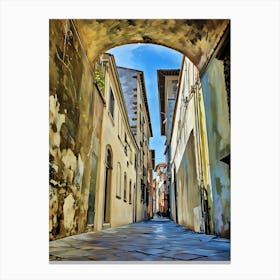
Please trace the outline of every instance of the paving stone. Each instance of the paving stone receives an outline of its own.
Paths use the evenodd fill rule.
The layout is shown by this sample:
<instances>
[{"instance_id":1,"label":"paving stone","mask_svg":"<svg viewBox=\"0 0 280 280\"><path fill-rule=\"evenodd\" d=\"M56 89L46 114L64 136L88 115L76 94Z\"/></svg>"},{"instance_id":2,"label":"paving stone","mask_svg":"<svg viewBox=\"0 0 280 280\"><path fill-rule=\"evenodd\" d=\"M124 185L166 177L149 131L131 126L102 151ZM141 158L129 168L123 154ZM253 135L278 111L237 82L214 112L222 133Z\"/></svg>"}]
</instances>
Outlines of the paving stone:
<instances>
[{"instance_id":1,"label":"paving stone","mask_svg":"<svg viewBox=\"0 0 280 280\"><path fill-rule=\"evenodd\" d=\"M147 257L147 255L143 253L139 252L131 252L127 253L123 252L124 253L118 253L114 255L118 258L120 258L120 260L124 260L125 259L126 261L133 260L140 260L142 261L146 259Z\"/></svg>"},{"instance_id":2,"label":"paving stone","mask_svg":"<svg viewBox=\"0 0 280 280\"><path fill-rule=\"evenodd\" d=\"M205 256L210 256L215 255L221 252L217 250L216 250L198 249L200 248L190 248L192 249L187 249L186 252L188 253L200 255Z\"/></svg>"},{"instance_id":3,"label":"paving stone","mask_svg":"<svg viewBox=\"0 0 280 280\"><path fill-rule=\"evenodd\" d=\"M112 248L97 246L86 246L80 249L89 250L97 250L95 251L104 250L108 250L112 249Z\"/></svg>"},{"instance_id":4,"label":"paving stone","mask_svg":"<svg viewBox=\"0 0 280 280\"><path fill-rule=\"evenodd\" d=\"M173 259L173 261L176 260L189 260L194 259L200 257L205 257L200 255L188 253L186 252L170 251L166 253L165 253L163 257L167 257Z\"/></svg>"},{"instance_id":5,"label":"paving stone","mask_svg":"<svg viewBox=\"0 0 280 280\"><path fill-rule=\"evenodd\" d=\"M52 247L71 247L71 244L68 243L63 240L65 239L61 239L61 240L50 241L49 244L50 249Z\"/></svg>"},{"instance_id":6,"label":"paving stone","mask_svg":"<svg viewBox=\"0 0 280 280\"><path fill-rule=\"evenodd\" d=\"M227 254L223 254L224 253L220 254L217 254L205 257L203 257L199 259L196 260L198 261L230 261L230 255L226 253Z\"/></svg>"},{"instance_id":7,"label":"paving stone","mask_svg":"<svg viewBox=\"0 0 280 280\"><path fill-rule=\"evenodd\" d=\"M76 249L72 247L67 248L69 247L57 247L55 248L50 248L49 250L49 254L51 254L55 255L57 253L63 253L68 251L72 251Z\"/></svg>"},{"instance_id":8,"label":"paving stone","mask_svg":"<svg viewBox=\"0 0 280 280\"><path fill-rule=\"evenodd\" d=\"M136 250L147 255L154 255L166 253L166 251L161 249L148 249L144 250Z\"/></svg>"},{"instance_id":9,"label":"paving stone","mask_svg":"<svg viewBox=\"0 0 280 280\"><path fill-rule=\"evenodd\" d=\"M75 250L72 250L68 251L70 250L59 252L53 253L51 254L57 257L64 258L72 259L75 258L80 258L91 255L86 250L74 249Z\"/></svg>"},{"instance_id":10,"label":"paving stone","mask_svg":"<svg viewBox=\"0 0 280 280\"><path fill-rule=\"evenodd\" d=\"M57 257L53 255L49 255L49 261L56 261L60 259L60 258Z\"/></svg>"}]
</instances>

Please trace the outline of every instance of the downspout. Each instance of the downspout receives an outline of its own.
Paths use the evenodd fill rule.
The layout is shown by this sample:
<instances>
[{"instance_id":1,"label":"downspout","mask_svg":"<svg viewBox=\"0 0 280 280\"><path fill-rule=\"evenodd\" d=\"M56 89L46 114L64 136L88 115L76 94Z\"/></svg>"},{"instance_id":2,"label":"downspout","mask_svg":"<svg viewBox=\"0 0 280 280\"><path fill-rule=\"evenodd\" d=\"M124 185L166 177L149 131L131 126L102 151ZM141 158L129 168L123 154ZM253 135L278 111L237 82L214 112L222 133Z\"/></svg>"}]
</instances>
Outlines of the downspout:
<instances>
[{"instance_id":1,"label":"downspout","mask_svg":"<svg viewBox=\"0 0 280 280\"><path fill-rule=\"evenodd\" d=\"M136 222L137 222L137 187L138 183L137 181L138 177L137 170L136 171L136 180L135 189L134 191L135 195L134 204L135 202L134 209L134 214L133 221Z\"/></svg>"},{"instance_id":2,"label":"downspout","mask_svg":"<svg viewBox=\"0 0 280 280\"><path fill-rule=\"evenodd\" d=\"M206 234L210 234L209 217L208 206L207 191L204 185L203 163L202 162L202 150L201 139L199 111L198 110L199 106L197 94L198 94L198 81L196 81L195 85L191 87L191 92L194 96L195 116L195 124L197 133L196 138L197 145L198 159L199 177L198 182L200 193L201 198L202 216L204 226L204 230Z\"/></svg>"}]
</instances>

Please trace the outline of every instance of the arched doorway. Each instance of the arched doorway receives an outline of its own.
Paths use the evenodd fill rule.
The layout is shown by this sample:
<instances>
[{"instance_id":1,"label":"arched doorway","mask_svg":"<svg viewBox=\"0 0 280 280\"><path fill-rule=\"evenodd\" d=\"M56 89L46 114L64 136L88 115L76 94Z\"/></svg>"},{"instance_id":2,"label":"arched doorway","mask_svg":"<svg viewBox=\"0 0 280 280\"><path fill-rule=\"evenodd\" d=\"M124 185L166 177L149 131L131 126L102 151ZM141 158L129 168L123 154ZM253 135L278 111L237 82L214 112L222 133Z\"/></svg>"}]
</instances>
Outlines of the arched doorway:
<instances>
[{"instance_id":1,"label":"arched doorway","mask_svg":"<svg viewBox=\"0 0 280 280\"><path fill-rule=\"evenodd\" d=\"M111 219L111 187L112 167L112 152L110 147L107 147L106 149L105 162L105 182L104 189L105 187L104 194L104 216L103 220L104 224L109 224Z\"/></svg>"}]
</instances>

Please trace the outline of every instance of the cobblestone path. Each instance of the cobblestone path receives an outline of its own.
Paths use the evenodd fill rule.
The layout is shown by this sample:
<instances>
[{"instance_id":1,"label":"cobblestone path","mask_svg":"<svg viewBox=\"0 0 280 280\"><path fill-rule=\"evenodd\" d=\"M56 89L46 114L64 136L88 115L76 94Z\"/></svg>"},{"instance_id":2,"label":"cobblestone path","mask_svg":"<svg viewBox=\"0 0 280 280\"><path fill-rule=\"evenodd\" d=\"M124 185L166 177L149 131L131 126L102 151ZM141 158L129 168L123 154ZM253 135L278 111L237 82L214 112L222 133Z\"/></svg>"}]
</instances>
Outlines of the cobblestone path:
<instances>
[{"instance_id":1,"label":"cobblestone path","mask_svg":"<svg viewBox=\"0 0 280 280\"><path fill-rule=\"evenodd\" d=\"M67 261L108 262L124 262L128 261L139 262L145 261L176 262L181 262L198 261L202 262L215 261L230 261L230 240L207 234L196 233L181 226L166 218L156 218L149 221L141 222L95 232L91 232L78 235L72 236L49 242L49 248L50 262Z\"/></svg>"}]
</instances>

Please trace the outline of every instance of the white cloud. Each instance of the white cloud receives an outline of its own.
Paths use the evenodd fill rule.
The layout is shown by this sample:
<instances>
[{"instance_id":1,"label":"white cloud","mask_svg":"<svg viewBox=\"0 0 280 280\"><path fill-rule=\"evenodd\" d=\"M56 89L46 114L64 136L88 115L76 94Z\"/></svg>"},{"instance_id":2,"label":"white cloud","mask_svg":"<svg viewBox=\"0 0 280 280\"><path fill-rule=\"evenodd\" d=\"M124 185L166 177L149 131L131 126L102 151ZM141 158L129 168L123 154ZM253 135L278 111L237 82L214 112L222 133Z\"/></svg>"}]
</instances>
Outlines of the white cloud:
<instances>
[{"instance_id":1,"label":"white cloud","mask_svg":"<svg viewBox=\"0 0 280 280\"><path fill-rule=\"evenodd\" d=\"M141 44L128 44L126 45L125 45L113 48L107 51L107 52L113 54L115 57L116 63L119 67L120 66L131 68L136 68L140 66L135 63L135 57L134 59L133 51L141 47Z\"/></svg>"}]
</instances>

